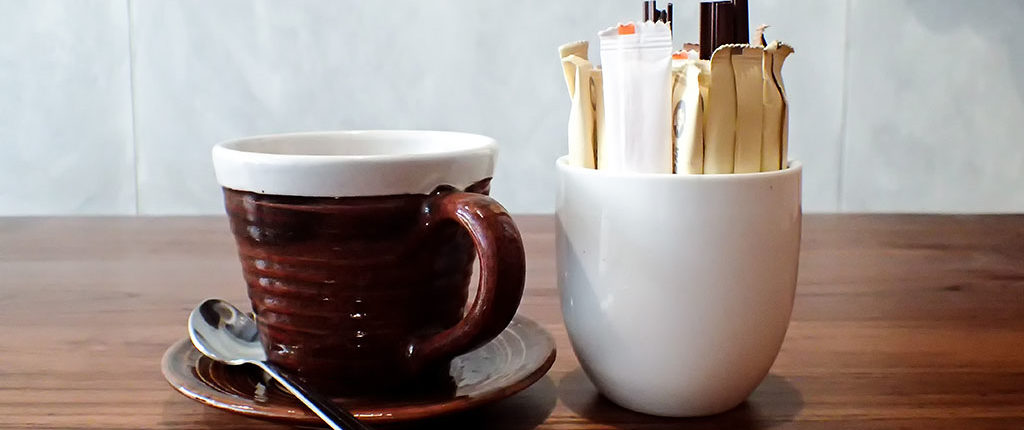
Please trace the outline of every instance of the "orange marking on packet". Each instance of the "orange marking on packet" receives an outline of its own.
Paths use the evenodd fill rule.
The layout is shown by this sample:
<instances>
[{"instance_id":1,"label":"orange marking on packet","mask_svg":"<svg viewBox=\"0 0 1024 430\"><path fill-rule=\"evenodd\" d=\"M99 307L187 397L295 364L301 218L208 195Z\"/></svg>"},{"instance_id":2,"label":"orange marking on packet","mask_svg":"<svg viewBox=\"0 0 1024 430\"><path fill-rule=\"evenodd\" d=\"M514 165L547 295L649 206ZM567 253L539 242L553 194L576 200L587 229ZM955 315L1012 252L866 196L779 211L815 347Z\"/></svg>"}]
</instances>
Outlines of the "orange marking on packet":
<instances>
[{"instance_id":1,"label":"orange marking on packet","mask_svg":"<svg viewBox=\"0 0 1024 430\"><path fill-rule=\"evenodd\" d=\"M628 24L620 24L618 27L618 34L621 35L635 34L635 26L632 22Z\"/></svg>"},{"instance_id":2,"label":"orange marking on packet","mask_svg":"<svg viewBox=\"0 0 1024 430\"><path fill-rule=\"evenodd\" d=\"M672 58L678 60L683 60L688 59L688 54L684 51L678 51L674 53L673 52Z\"/></svg>"}]
</instances>

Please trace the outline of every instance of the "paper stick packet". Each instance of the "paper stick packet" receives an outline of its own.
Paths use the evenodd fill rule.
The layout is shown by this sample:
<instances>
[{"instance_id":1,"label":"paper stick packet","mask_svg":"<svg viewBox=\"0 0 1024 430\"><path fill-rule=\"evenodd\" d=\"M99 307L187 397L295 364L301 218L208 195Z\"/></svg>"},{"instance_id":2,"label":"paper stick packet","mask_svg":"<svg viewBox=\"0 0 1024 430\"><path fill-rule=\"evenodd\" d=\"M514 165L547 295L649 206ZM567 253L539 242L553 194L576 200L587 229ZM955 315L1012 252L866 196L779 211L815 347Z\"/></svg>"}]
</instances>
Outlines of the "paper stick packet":
<instances>
[{"instance_id":1,"label":"paper stick packet","mask_svg":"<svg viewBox=\"0 0 1024 430\"><path fill-rule=\"evenodd\" d=\"M705 141L705 150L706 152L707 115L707 107L709 103L711 76L710 61L708 60L703 60L697 63L701 70L701 72L698 77L700 89L700 93L703 116L702 115L703 138Z\"/></svg>"},{"instance_id":2,"label":"paper stick packet","mask_svg":"<svg viewBox=\"0 0 1024 430\"><path fill-rule=\"evenodd\" d=\"M767 43L764 34L766 29L770 27L770 25L762 24L755 29L754 42L751 43L753 46L766 47Z\"/></svg>"},{"instance_id":3,"label":"paper stick packet","mask_svg":"<svg viewBox=\"0 0 1024 430\"><path fill-rule=\"evenodd\" d=\"M712 174L733 173L734 165L736 112L737 106L736 83L732 62L732 55L742 53L741 47L736 45L724 45L715 50L710 61L711 77L710 87L708 91L708 102L705 107L704 156L704 174Z\"/></svg>"},{"instance_id":4,"label":"paper stick packet","mask_svg":"<svg viewBox=\"0 0 1024 430\"><path fill-rule=\"evenodd\" d=\"M593 72L593 65L586 59L588 44L585 40L568 44L559 48L565 78L571 101L570 112L568 123L568 159L570 164L587 168L596 168L595 104L592 99L594 85L592 80Z\"/></svg>"},{"instance_id":5,"label":"paper stick packet","mask_svg":"<svg viewBox=\"0 0 1024 430\"><path fill-rule=\"evenodd\" d=\"M731 57L736 87L736 112L734 166L733 173L752 173L761 171L762 165L762 143L764 108L763 98L764 78L762 66L765 53L764 49L760 47L745 46L733 49Z\"/></svg>"},{"instance_id":6,"label":"paper stick packet","mask_svg":"<svg viewBox=\"0 0 1024 430\"><path fill-rule=\"evenodd\" d=\"M707 60L691 59L673 61L673 73L674 79L672 95L673 121L674 172L678 174L703 174L704 152L703 123L704 107L701 95L700 80L701 74L709 73L709 64Z\"/></svg>"},{"instance_id":7,"label":"paper stick packet","mask_svg":"<svg viewBox=\"0 0 1024 430\"><path fill-rule=\"evenodd\" d=\"M563 64L568 63L575 66L573 93L571 95L571 104L568 124L569 160L570 164L587 168L596 168L595 147L595 133L594 106L591 95L593 69L590 62L574 55L562 59Z\"/></svg>"},{"instance_id":8,"label":"paper stick packet","mask_svg":"<svg viewBox=\"0 0 1024 430\"><path fill-rule=\"evenodd\" d=\"M643 173L672 173L671 110L671 65L672 39L668 25L662 22L643 22L612 27L599 33L603 74L604 129L598 151L598 165L602 169Z\"/></svg>"},{"instance_id":9,"label":"paper stick packet","mask_svg":"<svg viewBox=\"0 0 1024 430\"><path fill-rule=\"evenodd\" d=\"M771 170L783 169L788 167L788 101L784 87L781 72L784 60L795 51L789 46L777 41L773 41L765 48L765 61L771 60L771 67L764 66L765 118L764 122L762 170L766 171ZM763 157L768 153L768 158Z\"/></svg>"},{"instance_id":10,"label":"paper stick packet","mask_svg":"<svg viewBox=\"0 0 1024 430\"><path fill-rule=\"evenodd\" d=\"M761 170L767 172L782 169L782 127L784 111L784 100L773 75L774 52L766 49L763 58L762 68L763 74L763 87L762 96L764 104L764 112L762 142L762 155Z\"/></svg>"},{"instance_id":11,"label":"paper stick packet","mask_svg":"<svg viewBox=\"0 0 1024 430\"><path fill-rule=\"evenodd\" d=\"M571 55L575 55L585 60L589 60L588 54L589 46L589 41L575 41L559 46L559 58L563 59ZM575 66L571 64L566 64L562 62L563 70L566 83L569 90L570 96L574 93L574 88Z\"/></svg>"},{"instance_id":12,"label":"paper stick packet","mask_svg":"<svg viewBox=\"0 0 1024 430\"><path fill-rule=\"evenodd\" d=\"M591 79L592 87L591 100L593 104L594 118L594 142L593 155L595 162L595 168L601 168L599 160L599 149L603 143L605 130L603 95L603 74L601 66L596 66L591 73Z\"/></svg>"}]
</instances>

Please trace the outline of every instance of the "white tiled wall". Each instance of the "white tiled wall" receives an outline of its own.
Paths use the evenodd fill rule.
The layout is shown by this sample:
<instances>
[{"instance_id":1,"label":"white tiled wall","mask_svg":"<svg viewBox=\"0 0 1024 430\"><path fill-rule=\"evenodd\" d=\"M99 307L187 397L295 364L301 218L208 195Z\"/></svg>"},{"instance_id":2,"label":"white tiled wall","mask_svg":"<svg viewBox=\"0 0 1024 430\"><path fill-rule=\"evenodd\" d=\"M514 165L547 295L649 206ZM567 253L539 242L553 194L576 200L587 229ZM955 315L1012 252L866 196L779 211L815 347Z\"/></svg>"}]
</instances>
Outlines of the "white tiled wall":
<instances>
[{"instance_id":1,"label":"white tiled wall","mask_svg":"<svg viewBox=\"0 0 1024 430\"><path fill-rule=\"evenodd\" d=\"M598 28L639 15L640 1L589 0L492 2L460 0L335 1L260 1L10 0L0 3L0 214L201 214L222 212L220 193L213 176L208 150L217 141L245 135L304 130L374 128L416 128L461 130L493 135L502 145L493 194L515 213L541 213L553 210L554 158L563 153L567 100L555 49L561 42L594 37ZM1024 211L1024 50L1017 37L1024 18L1024 1L973 1L857 0L751 0L751 23L772 23L769 36L794 44L798 52L787 61L785 80L791 100L791 155L805 162L804 194L806 211L1003 212ZM697 0L675 1L677 43L696 39Z\"/></svg>"},{"instance_id":2,"label":"white tiled wall","mask_svg":"<svg viewBox=\"0 0 1024 430\"><path fill-rule=\"evenodd\" d=\"M8 1L0 3L0 214L132 214L136 212L136 186L134 168L128 23L124 1L93 0L76 2L34 1Z\"/></svg>"},{"instance_id":3,"label":"white tiled wall","mask_svg":"<svg viewBox=\"0 0 1024 430\"><path fill-rule=\"evenodd\" d=\"M849 13L849 60L847 68L847 104L842 209L852 211L926 211L930 212L985 211L1024 211L1024 32L1024 2L1018 0L960 1L956 2L860 0L851 2Z\"/></svg>"}]
</instances>

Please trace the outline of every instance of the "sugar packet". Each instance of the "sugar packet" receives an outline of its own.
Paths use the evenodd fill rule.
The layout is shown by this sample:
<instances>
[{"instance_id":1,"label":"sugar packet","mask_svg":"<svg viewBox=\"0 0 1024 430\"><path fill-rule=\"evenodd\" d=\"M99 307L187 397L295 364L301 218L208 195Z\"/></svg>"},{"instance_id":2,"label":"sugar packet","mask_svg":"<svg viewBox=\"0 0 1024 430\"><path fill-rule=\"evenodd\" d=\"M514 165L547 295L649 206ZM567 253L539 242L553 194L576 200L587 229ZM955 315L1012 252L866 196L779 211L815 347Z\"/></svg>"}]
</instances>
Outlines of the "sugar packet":
<instances>
[{"instance_id":1,"label":"sugar packet","mask_svg":"<svg viewBox=\"0 0 1024 430\"><path fill-rule=\"evenodd\" d=\"M622 171L642 173L672 173L671 87L671 67L672 41L669 26L662 22L644 22L637 24L631 23L610 28L599 33L603 74L604 127L598 151L598 164L602 170Z\"/></svg>"},{"instance_id":2,"label":"sugar packet","mask_svg":"<svg viewBox=\"0 0 1024 430\"><path fill-rule=\"evenodd\" d=\"M788 146L788 117L786 96L781 78L781 69L786 56L793 52L792 48L776 41L766 47L747 45L723 45L713 53L711 61L711 82L705 102L704 159L704 173L748 173L777 170L785 168Z\"/></svg>"},{"instance_id":3,"label":"sugar packet","mask_svg":"<svg viewBox=\"0 0 1024 430\"><path fill-rule=\"evenodd\" d=\"M765 55L764 47L745 46L734 48L731 58L736 88L736 117L733 173L753 173L762 171L762 139L765 109L763 101L765 80L762 66Z\"/></svg>"},{"instance_id":4,"label":"sugar packet","mask_svg":"<svg viewBox=\"0 0 1024 430\"><path fill-rule=\"evenodd\" d=\"M704 101L702 96L701 85L702 80L706 84L710 69L709 61L697 59L694 54L691 59L673 59L673 86L672 95L673 117L673 128L674 172L680 174L703 174L704 154Z\"/></svg>"},{"instance_id":5,"label":"sugar packet","mask_svg":"<svg viewBox=\"0 0 1024 430\"><path fill-rule=\"evenodd\" d=\"M710 174L733 173L734 165L737 104L737 91L732 59L736 45L723 45L714 51L710 60L711 80L708 97L708 102L705 113L705 131L704 174Z\"/></svg>"},{"instance_id":6,"label":"sugar packet","mask_svg":"<svg viewBox=\"0 0 1024 430\"><path fill-rule=\"evenodd\" d=\"M597 128L595 112L597 105L595 97L599 98L599 86L595 86L594 78L595 72L594 68L587 58L588 52L588 42L584 41L570 43L559 47L563 70L571 102L568 124L568 160L570 164L593 169L597 167L596 162Z\"/></svg>"},{"instance_id":7,"label":"sugar packet","mask_svg":"<svg viewBox=\"0 0 1024 430\"><path fill-rule=\"evenodd\" d=\"M764 53L763 68L764 126L762 141L762 156L761 171L769 171L787 168L788 146L788 103L782 79L781 69L787 56L793 53L793 49L787 45L774 41L766 46Z\"/></svg>"}]
</instances>

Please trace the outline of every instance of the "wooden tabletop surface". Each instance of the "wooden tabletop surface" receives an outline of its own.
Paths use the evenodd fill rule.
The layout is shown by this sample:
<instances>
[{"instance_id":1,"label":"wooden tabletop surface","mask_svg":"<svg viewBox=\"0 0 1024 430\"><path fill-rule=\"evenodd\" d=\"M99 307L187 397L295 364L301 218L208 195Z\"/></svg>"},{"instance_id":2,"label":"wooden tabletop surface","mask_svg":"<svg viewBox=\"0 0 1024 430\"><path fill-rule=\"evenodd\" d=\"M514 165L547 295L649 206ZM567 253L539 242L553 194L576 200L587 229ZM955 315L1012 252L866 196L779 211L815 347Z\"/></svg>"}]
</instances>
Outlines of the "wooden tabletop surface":
<instances>
[{"instance_id":1,"label":"wooden tabletop surface","mask_svg":"<svg viewBox=\"0 0 1024 430\"><path fill-rule=\"evenodd\" d=\"M600 397L579 367L562 324L555 278L552 217L517 217L528 249L528 286L520 312L542 323L557 340L558 358L548 375L523 393L484 408L443 419L418 423L409 428L586 429L1024 429L1024 216L937 216L809 215L805 217L800 273L792 324L770 374L744 405L718 416L695 419L669 419L644 416L617 407ZM208 408L173 391L160 374L160 356L171 343L184 337L187 312L203 298L216 296L247 304L234 248L225 218L139 218L0 218L0 429L266 429L287 428Z\"/></svg>"}]
</instances>

